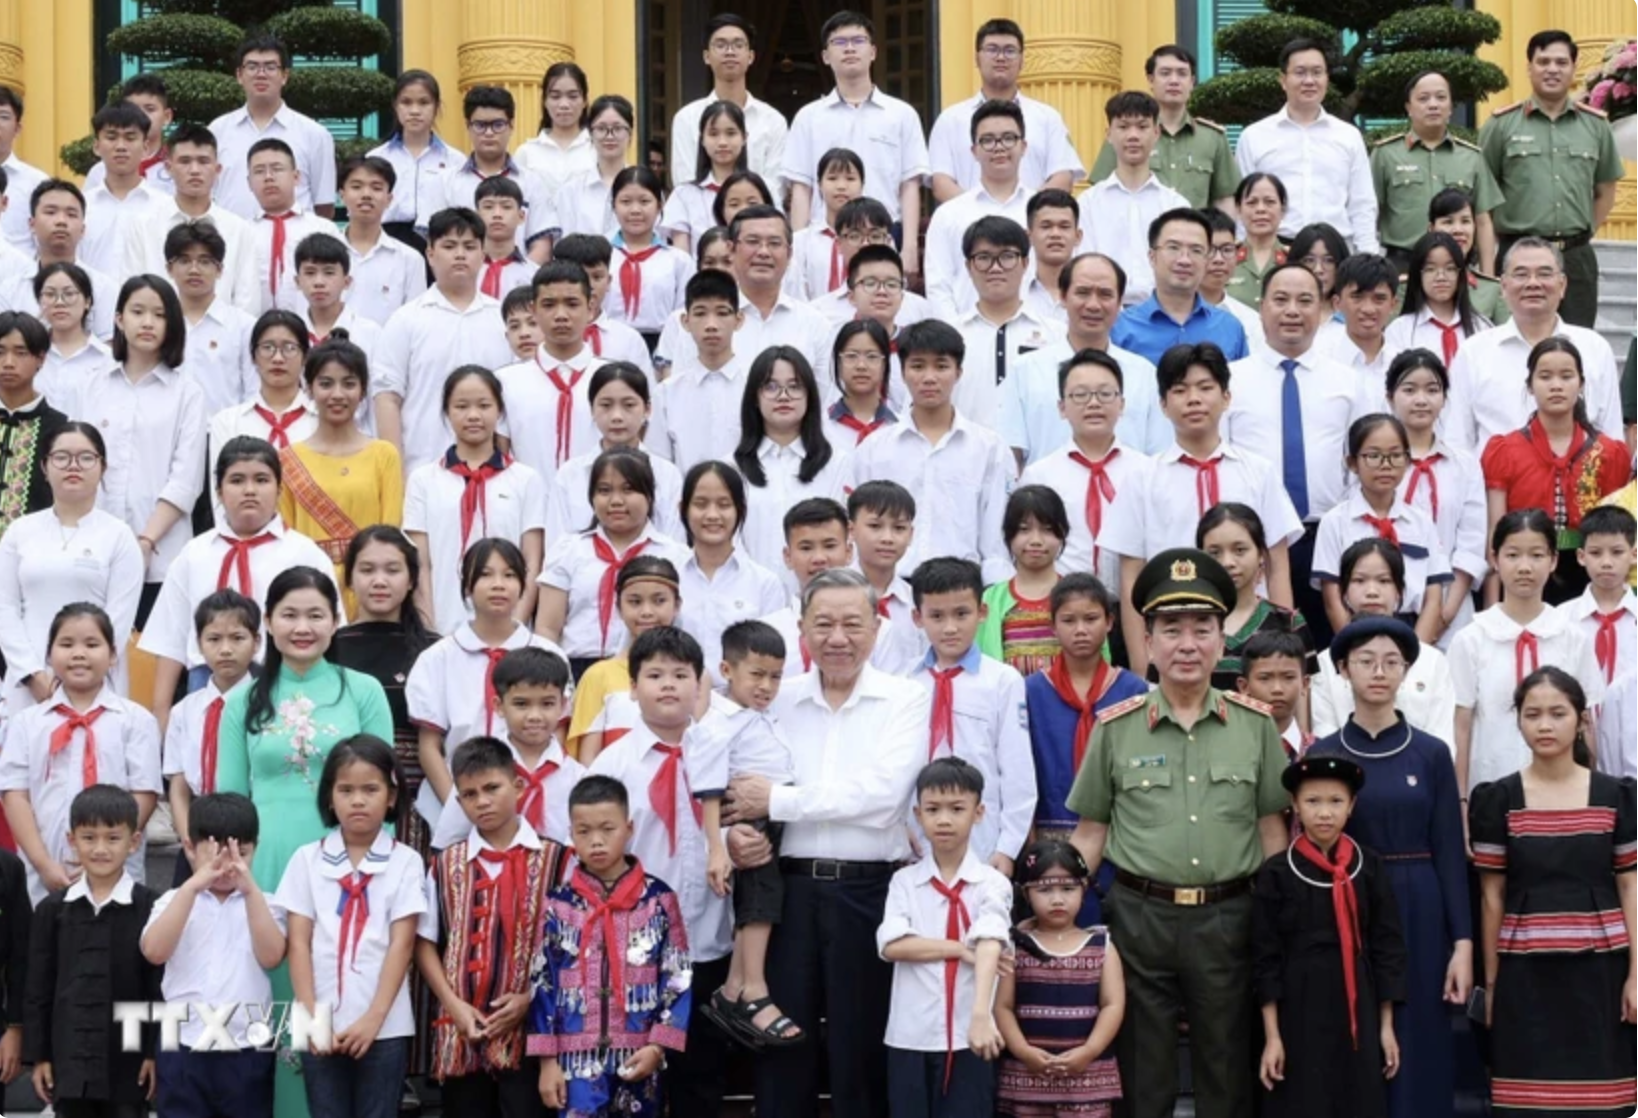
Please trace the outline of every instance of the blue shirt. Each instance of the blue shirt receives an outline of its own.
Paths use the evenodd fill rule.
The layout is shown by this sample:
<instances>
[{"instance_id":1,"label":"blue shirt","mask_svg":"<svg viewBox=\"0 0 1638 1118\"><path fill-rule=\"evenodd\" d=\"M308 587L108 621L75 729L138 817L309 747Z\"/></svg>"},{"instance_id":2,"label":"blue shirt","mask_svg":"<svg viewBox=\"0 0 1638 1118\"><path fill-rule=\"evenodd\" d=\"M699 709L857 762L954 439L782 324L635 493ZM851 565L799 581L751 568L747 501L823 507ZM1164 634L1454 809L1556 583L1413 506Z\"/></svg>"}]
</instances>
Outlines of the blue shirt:
<instances>
[{"instance_id":1,"label":"blue shirt","mask_svg":"<svg viewBox=\"0 0 1638 1118\"><path fill-rule=\"evenodd\" d=\"M1193 311L1181 326L1162 309L1155 296L1125 310L1119 316L1110 333L1110 344L1135 352L1157 365L1166 350L1178 344L1210 342L1220 347L1229 362L1249 355L1249 347L1243 326L1231 313L1205 303L1197 293Z\"/></svg>"}]
</instances>

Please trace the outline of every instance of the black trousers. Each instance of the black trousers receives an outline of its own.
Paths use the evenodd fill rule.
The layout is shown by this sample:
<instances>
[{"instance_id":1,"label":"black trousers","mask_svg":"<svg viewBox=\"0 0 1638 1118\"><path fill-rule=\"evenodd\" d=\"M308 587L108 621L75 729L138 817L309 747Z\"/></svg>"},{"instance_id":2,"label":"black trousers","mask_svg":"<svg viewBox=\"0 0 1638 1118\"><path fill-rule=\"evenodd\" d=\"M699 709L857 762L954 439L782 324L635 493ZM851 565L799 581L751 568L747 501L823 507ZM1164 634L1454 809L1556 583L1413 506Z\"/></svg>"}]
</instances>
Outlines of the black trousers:
<instances>
[{"instance_id":1,"label":"black trousers","mask_svg":"<svg viewBox=\"0 0 1638 1118\"><path fill-rule=\"evenodd\" d=\"M729 1041L720 1030L698 1010L726 980L730 969L731 956L707 962L695 962L692 967L691 1004L694 1008L689 1021L686 1049L680 1053L667 1053L667 1067L663 1081L671 1118L718 1118L722 1111ZM446 1107L446 1113L453 1115L460 1113Z\"/></svg>"},{"instance_id":2,"label":"black trousers","mask_svg":"<svg viewBox=\"0 0 1638 1118\"><path fill-rule=\"evenodd\" d=\"M275 1053L250 1050L235 1052L188 1052L160 1052L157 1057L158 1094L157 1109L168 1118L272 1118ZM178 862L185 865L185 859L178 855ZM63 1113L63 1106L58 1103L57 1112Z\"/></svg>"},{"instance_id":3,"label":"black trousers","mask_svg":"<svg viewBox=\"0 0 1638 1118\"><path fill-rule=\"evenodd\" d=\"M946 1053L905 1050L891 1047L886 1050L891 1117L896 1118L991 1118L995 1111L996 1066L967 1049L956 1050L951 1061L948 1085L945 1081Z\"/></svg>"},{"instance_id":4,"label":"black trousers","mask_svg":"<svg viewBox=\"0 0 1638 1118\"><path fill-rule=\"evenodd\" d=\"M546 1118L548 1112L539 1094L539 1063L532 1059L525 1059L520 1069L495 1074L481 1073L450 1077L441 1084L443 1113L461 1118Z\"/></svg>"},{"instance_id":5,"label":"black trousers","mask_svg":"<svg viewBox=\"0 0 1638 1118\"><path fill-rule=\"evenodd\" d=\"M1290 546L1288 555L1294 603L1303 615L1318 650L1328 649L1334 634L1325 612L1322 591L1312 586L1310 581L1318 521L1305 522L1303 538Z\"/></svg>"},{"instance_id":6,"label":"black trousers","mask_svg":"<svg viewBox=\"0 0 1638 1118\"><path fill-rule=\"evenodd\" d=\"M69 1099L61 1099L54 1103L54 1113L62 1118L145 1118L147 1107L142 1104L131 1104L117 1103L105 1100Z\"/></svg>"},{"instance_id":7,"label":"black trousers","mask_svg":"<svg viewBox=\"0 0 1638 1118\"><path fill-rule=\"evenodd\" d=\"M831 1113L841 1118L885 1118L888 1112L884 1036L889 1010L892 967L878 956L874 935L883 918L890 873L879 876L826 882L787 873L782 923L769 948L768 975L771 994L781 1010L803 1029L808 1039L800 1045L763 1052L757 1066L756 1111L758 1118L817 1118L822 1060L829 1075ZM821 1019L825 1023L823 1048L819 1040Z\"/></svg>"}]
</instances>

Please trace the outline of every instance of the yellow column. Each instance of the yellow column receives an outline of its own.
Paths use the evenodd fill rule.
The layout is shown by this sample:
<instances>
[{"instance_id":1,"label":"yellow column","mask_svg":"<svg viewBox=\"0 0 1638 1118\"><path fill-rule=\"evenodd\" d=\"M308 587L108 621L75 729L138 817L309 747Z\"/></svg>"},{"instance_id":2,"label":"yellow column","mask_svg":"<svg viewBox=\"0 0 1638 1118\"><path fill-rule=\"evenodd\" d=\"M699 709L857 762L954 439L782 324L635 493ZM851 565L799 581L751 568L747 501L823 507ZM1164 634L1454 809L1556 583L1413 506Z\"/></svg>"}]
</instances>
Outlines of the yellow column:
<instances>
[{"instance_id":1,"label":"yellow column","mask_svg":"<svg viewBox=\"0 0 1638 1118\"><path fill-rule=\"evenodd\" d=\"M438 122L439 131L464 150L468 146L461 124L460 99L460 74L457 57L461 22L459 5L433 0L402 0L399 33L403 68L427 70L437 78L445 104ZM391 131L391 125L384 122L383 127Z\"/></svg>"},{"instance_id":2,"label":"yellow column","mask_svg":"<svg viewBox=\"0 0 1638 1118\"><path fill-rule=\"evenodd\" d=\"M460 9L460 36L457 54L460 91L482 84L502 86L512 93L517 103L516 136L531 137L540 130L541 80L546 69L554 62L575 60L572 44L570 5L566 0L461 0Z\"/></svg>"},{"instance_id":3,"label":"yellow column","mask_svg":"<svg viewBox=\"0 0 1638 1118\"><path fill-rule=\"evenodd\" d=\"M1101 147L1106 131L1104 103L1123 86L1123 65L1120 5L1110 0L1023 0L1016 15L1029 38L1020 85L1026 94L1053 105L1063 115L1072 141L1088 167ZM970 49L970 34L964 46Z\"/></svg>"},{"instance_id":4,"label":"yellow column","mask_svg":"<svg viewBox=\"0 0 1638 1118\"><path fill-rule=\"evenodd\" d=\"M586 71L592 95L619 94L637 104L639 100L639 32L636 3L581 3L574 6L571 19L573 55Z\"/></svg>"},{"instance_id":5,"label":"yellow column","mask_svg":"<svg viewBox=\"0 0 1638 1118\"><path fill-rule=\"evenodd\" d=\"M22 0L0 0L0 84L5 84L27 95L24 68Z\"/></svg>"},{"instance_id":6,"label":"yellow column","mask_svg":"<svg viewBox=\"0 0 1638 1118\"><path fill-rule=\"evenodd\" d=\"M57 157L60 145L87 134L93 109L101 100L103 91L94 91L90 80L63 81L61 75L85 75L93 54L93 0L62 0L49 4L0 0L0 74L8 71L21 77L25 93L25 115L16 150L22 159L52 174L70 174Z\"/></svg>"}]
</instances>

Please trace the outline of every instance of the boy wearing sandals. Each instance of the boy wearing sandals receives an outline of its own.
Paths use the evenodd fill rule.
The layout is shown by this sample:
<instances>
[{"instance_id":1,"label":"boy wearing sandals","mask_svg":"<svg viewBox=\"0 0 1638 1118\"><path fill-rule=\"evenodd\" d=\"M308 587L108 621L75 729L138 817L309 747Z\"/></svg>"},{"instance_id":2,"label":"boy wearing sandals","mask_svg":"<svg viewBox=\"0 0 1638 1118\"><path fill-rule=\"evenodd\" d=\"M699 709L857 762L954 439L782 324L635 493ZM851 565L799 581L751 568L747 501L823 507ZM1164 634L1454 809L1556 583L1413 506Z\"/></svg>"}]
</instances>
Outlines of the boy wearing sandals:
<instances>
[{"instance_id":1,"label":"boy wearing sandals","mask_svg":"<svg viewBox=\"0 0 1638 1118\"><path fill-rule=\"evenodd\" d=\"M775 783L790 783L794 771L790 752L766 712L777 695L785 667L785 640L773 626L761 621L745 619L723 630L720 675L726 682L727 700L689 731L683 752L690 784L703 806L703 828L708 846L708 881L715 894L726 897L732 876L735 944L727 980L700 1007L700 1012L737 1041L755 1050L801 1043L806 1035L770 1001L765 966L772 927L780 921L783 902L783 881L777 862L779 824L765 824L777 857L763 866L733 874L720 823L723 796L731 776L750 774L766 777Z\"/></svg>"}]
</instances>

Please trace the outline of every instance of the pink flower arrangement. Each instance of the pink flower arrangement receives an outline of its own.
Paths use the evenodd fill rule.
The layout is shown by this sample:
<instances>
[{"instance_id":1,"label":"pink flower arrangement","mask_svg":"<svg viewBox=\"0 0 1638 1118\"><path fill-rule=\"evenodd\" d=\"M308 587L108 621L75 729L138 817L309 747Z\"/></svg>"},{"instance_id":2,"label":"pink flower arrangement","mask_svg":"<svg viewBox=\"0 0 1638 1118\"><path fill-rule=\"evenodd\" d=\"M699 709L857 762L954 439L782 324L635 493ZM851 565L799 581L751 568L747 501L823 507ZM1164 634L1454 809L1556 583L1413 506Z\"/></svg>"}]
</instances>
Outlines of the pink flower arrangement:
<instances>
[{"instance_id":1,"label":"pink flower arrangement","mask_svg":"<svg viewBox=\"0 0 1638 1118\"><path fill-rule=\"evenodd\" d=\"M1638 114L1638 44L1638 40L1615 41L1606 50L1599 66L1587 75L1581 101L1603 112L1613 121Z\"/></svg>"}]
</instances>

